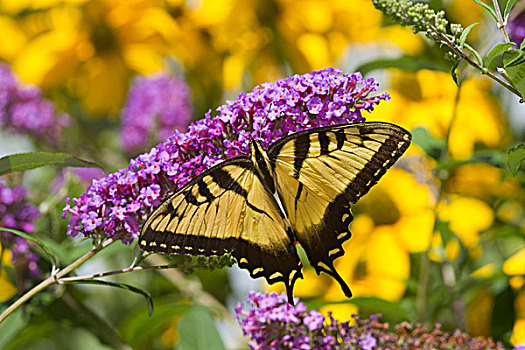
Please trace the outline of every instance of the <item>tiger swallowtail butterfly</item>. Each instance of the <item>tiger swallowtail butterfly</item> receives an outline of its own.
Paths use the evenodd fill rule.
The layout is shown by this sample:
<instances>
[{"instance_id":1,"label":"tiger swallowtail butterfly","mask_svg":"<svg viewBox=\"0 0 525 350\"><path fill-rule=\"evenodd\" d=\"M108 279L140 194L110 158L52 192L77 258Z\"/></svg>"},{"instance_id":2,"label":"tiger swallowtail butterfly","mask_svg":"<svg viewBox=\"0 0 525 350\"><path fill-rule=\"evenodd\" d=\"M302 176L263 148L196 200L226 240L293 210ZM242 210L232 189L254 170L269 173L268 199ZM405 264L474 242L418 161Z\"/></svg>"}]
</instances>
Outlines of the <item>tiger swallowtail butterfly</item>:
<instances>
[{"instance_id":1,"label":"tiger swallowtail butterfly","mask_svg":"<svg viewBox=\"0 0 525 350\"><path fill-rule=\"evenodd\" d=\"M398 126L377 121L314 128L292 134L273 143L265 151L257 141L251 141L249 157L237 157L224 161L197 176L162 203L149 217L142 228L138 244L142 249L155 252L211 256L231 253L240 267L248 270L253 278L264 277L270 284L284 282L289 302L293 304L293 287L297 278L302 277L302 265L297 253L295 243L299 243L305 251L310 263L318 274L325 272L337 280L346 296L351 297L351 291L334 267L334 260L344 254L342 243L351 237L349 226L352 220L351 205L368 192L371 188L407 149L411 141L411 133Z\"/></svg>"}]
</instances>

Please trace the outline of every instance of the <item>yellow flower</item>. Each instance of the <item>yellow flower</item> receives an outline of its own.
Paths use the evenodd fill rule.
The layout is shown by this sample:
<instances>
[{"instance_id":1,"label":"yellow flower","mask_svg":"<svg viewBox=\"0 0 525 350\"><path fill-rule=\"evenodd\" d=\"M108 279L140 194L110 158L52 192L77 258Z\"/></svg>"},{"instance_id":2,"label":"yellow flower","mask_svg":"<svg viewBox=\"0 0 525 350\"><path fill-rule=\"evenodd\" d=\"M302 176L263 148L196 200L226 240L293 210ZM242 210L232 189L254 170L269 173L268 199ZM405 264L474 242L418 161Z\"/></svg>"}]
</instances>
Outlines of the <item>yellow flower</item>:
<instances>
[{"instance_id":1,"label":"yellow flower","mask_svg":"<svg viewBox=\"0 0 525 350\"><path fill-rule=\"evenodd\" d=\"M8 250L3 250L0 244L0 253L2 256L1 266L0 273L0 303L6 302L11 298L17 293L17 288L13 284L8 275L6 269L8 267L13 268L11 257L11 252Z\"/></svg>"},{"instance_id":2,"label":"yellow flower","mask_svg":"<svg viewBox=\"0 0 525 350\"><path fill-rule=\"evenodd\" d=\"M494 305L494 295L490 289L483 288L479 290L468 304L466 312L467 324L467 329L470 336L483 336L487 337L491 336L491 324Z\"/></svg>"},{"instance_id":3,"label":"yellow flower","mask_svg":"<svg viewBox=\"0 0 525 350\"><path fill-rule=\"evenodd\" d=\"M507 275L511 276L516 275L525 275L525 248L522 248L506 260L503 265L503 272Z\"/></svg>"},{"instance_id":4,"label":"yellow flower","mask_svg":"<svg viewBox=\"0 0 525 350\"><path fill-rule=\"evenodd\" d=\"M511 344L516 345L525 342L525 292L523 289L517 296L514 301L514 306L516 314L516 319L514 323L511 339L510 340Z\"/></svg>"},{"instance_id":5,"label":"yellow flower","mask_svg":"<svg viewBox=\"0 0 525 350\"><path fill-rule=\"evenodd\" d=\"M420 126L428 129L434 137L442 139L446 137L451 119L454 113L454 106L457 87L448 73L425 70L421 70L415 73L406 73L393 70L391 74L392 88L388 90L392 97L391 101L379 105L372 115L372 120L382 120L393 121L410 129ZM449 147L450 154L455 158L463 159L471 156L477 143L481 143L490 148L503 147L507 142L505 138L505 124L502 118L500 107L496 99L489 94L490 83L485 80L471 78L464 82L462 86L456 117L450 134Z\"/></svg>"},{"instance_id":6,"label":"yellow flower","mask_svg":"<svg viewBox=\"0 0 525 350\"><path fill-rule=\"evenodd\" d=\"M151 1L139 0L120 2L109 0L95 0L95 1L71 3L57 2L48 4L43 11L31 12L26 16L18 16L18 26L27 34L26 43L22 45L15 35L4 45L9 48L5 54L0 57L11 62L14 70L25 82L33 83L47 89L67 87L72 96L80 98L88 111L93 114L116 114L122 105L129 78L135 71L142 74L151 73L160 69L164 58L168 53L168 41L174 25L173 20L162 7ZM13 2L9 1L2 5L9 8L11 12L35 9L38 3L26 3L26 7L11 6ZM0 17L5 22L6 17Z\"/></svg>"},{"instance_id":7,"label":"yellow flower","mask_svg":"<svg viewBox=\"0 0 525 350\"><path fill-rule=\"evenodd\" d=\"M438 207L438 214L443 221L449 222L450 229L458 236L462 243L467 248L472 248L478 244L480 239L479 235L482 231L487 229L493 224L494 218L494 214L489 205L482 201L474 198L459 196L451 196L448 202L442 201Z\"/></svg>"}]
</instances>

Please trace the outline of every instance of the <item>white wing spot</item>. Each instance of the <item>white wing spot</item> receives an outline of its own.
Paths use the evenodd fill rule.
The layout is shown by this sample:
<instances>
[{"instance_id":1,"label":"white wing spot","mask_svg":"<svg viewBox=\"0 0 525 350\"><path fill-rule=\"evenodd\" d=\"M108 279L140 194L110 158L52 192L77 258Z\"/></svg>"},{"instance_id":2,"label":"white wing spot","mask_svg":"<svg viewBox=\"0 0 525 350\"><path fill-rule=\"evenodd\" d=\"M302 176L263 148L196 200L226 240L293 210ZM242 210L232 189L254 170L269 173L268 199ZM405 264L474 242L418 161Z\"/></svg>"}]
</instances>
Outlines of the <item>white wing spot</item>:
<instances>
[{"instance_id":1,"label":"white wing spot","mask_svg":"<svg viewBox=\"0 0 525 350\"><path fill-rule=\"evenodd\" d=\"M165 243L161 243L160 246L162 248L167 248L167 245Z\"/></svg>"}]
</instances>

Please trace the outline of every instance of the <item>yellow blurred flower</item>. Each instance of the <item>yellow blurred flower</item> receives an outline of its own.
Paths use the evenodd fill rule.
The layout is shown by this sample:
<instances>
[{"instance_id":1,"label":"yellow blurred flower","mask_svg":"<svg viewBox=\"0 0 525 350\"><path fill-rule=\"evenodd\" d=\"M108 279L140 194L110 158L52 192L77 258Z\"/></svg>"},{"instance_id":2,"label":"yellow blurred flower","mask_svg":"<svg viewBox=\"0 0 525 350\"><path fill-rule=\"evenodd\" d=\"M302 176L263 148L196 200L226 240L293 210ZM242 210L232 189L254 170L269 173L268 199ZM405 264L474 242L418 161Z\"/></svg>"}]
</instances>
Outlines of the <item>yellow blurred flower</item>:
<instances>
[{"instance_id":1,"label":"yellow blurred flower","mask_svg":"<svg viewBox=\"0 0 525 350\"><path fill-rule=\"evenodd\" d=\"M136 0L124 2L112 0L76 1L71 2L53 1L45 4L29 1L21 3L15 0L1 2L0 12L16 15L20 11L42 9L34 12L29 11L26 16L15 16L20 31L15 31L12 20L6 16L0 16L0 30L7 28L16 34L11 37L3 37L4 50L0 50L1 58L11 63L15 72L26 82L37 84L45 89L66 87L73 96L81 99L89 113L96 114L116 114L122 105L129 78L135 72L143 74L155 72L162 67L163 59L168 53L168 42L170 38L170 31L174 26L174 21L156 1Z\"/></svg>"},{"instance_id":2,"label":"yellow blurred flower","mask_svg":"<svg viewBox=\"0 0 525 350\"><path fill-rule=\"evenodd\" d=\"M122 104L130 77L135 74L148 74L163 68L165 58L172 58L182 65L192 80L189 82L196 96L196 103L222 100L223 90L234 93L262 82L282 77L289 70L299 73L336 65L350 43L375 41L383 46L394 46L412 54L422 51L424 44L420 37L412 34L410 29L399 26L381 28L382 16L368 0L348 1L330 1L314 0L300 1L280 0L275 2L230 0L203 0L194 2L150 0L134 0L126 2L114 0L73 1L57 0L39 1L33 0L8 0L0 3L0 29L4 34L0 40L0 58L12 64L16 73L26 82L34 83L46 89L67 89L72 96L81 100L90 114L116 114ZM204 105L204 111L212 106Z\"/></svg>"},{"instance_id":3,"label":"yellow blurred flower","mask_svg":"<svg viewBox=\"0 0 525 350\"><path fill-rule=\"evenodd\" d=\"M511 339L510 340L511 344L516 345L525 342L525 290L521 290L515 299L514 304L516 315L516 319L514 323Z\"/></svg>"},{"instance_id":4,"label":"yellow blurred flower","mask_svg":"<svg viewBox=\"0 0 525 350\"><path fill-rule=\"evenodd\" d=\"M466 316L467 330L470 336L483 336L487 337L491 336L492 315L494 306L494 296L491 290L486 288L481 288L474 296L467 305Z\"/></svg>"},{"instance_id":5,"label":"yellow blurred flower","mask_svg":"<svg viewBox=\"0 0 525 350\"><path fill-rule=\"evenodd\" d=\"M17 293L17 289L10 279L5 268L8 267L13 267L11 256L11 252L8 250L3 250L0 244L0 254L2 257L0 273L0 303L5 302L11 298Z\"/></svg>"},{"instance_id":6,"label":"yellow blurred flower","mask_svg":"<svg viewBox=\"0 0 525 350\"><path fill-rule=\"evenodd\" d=\"M451 196L449 202L442 201L438 206L438 214L443 221L449 222L450 229L458 236L462 243L467 248L472 248L478 244L480 239L479 235L482 231L487 229L493 224L494 218L494 213L490 206L484 202L478 199L460 196Z\"/></svg>"},{"instance_id":7,"label":"yellow blurred flower","mask_svg":"<svg viewBox=\"0 0 525 350\"><path fill-rule=\"evenodd\" d=\"M380 104L371 116L373 120L382 120L393 121L409 129L420 126L428 129L434 137L445 139L453 114L457 87L448 73L426 70L421 70L415 73L409 73L392 70L391 75L392 87L388 90L393 99L387 103ZM489 94L490 81L471 78L465 81L462 86L456 117L450 134L449 151L454 158L463 159L471 156L477 143L481 143L490 148L496 148L506 145L505 132L506 126L501 114L500 106L495 98Z\"/></svg>"},{"instance_id":8,"label":"yellow blurred flower","mask_svg":"<svg viewBox=\"0 0 525 350\"><path fill-rule=\"evenodd\" d=\"M503 265L503 272L507 275L511 276L516 275L525 275L525 248L522 248L506 260Z\"/></svg>"}]
</instances>

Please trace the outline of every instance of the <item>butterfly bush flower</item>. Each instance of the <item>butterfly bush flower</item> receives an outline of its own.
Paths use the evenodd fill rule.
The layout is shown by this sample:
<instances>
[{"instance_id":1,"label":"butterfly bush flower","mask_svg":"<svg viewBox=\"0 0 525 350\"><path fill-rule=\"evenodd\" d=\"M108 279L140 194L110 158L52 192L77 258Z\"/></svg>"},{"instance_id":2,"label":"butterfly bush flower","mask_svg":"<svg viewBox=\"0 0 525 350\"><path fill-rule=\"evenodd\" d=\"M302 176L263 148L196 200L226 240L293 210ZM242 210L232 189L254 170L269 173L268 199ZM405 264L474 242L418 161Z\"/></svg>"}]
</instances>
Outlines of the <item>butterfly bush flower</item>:
<instances>
[{"instance_id":1,"label":"butterfly bush flower","mask_svg":"<svg viewBox=\"0 0 525 350\"><path fill-rule=\"evenodd\" d=\"M190 101L190 90L184 81L166 73L161 73L137 79L128 93L127 100L122 112L122 124L120 135L122 147L130 153L142 150L149 144L164 141L176 130L185 130L192 117L192 109Z\"/></svg>"},{"instance_id":2,"label":"butterfly bush flower","mask_svg":"<svg viewBox=\"0 0 525 350\"><path fill-rule=\"evenodd\" d=\"M430 330L420 325L415 325L405 322L395 326L393 332L389 331L389 325L380 322L380 317L372 316L368 319L361 319L354 315L352 325L347 321L342 322L335 319L329 314L327 318L313 310L307 310L304 304L300 302L293 306L287 302L287 298L285 294L251 292L248 296L245 303L239 303L235 310L237 319L240 324L244 334L250 338L249 346L253 349L263 350L278 349L302 349L323 350L352 349L372 350L419 349L442 349L473 350L503 349L503 345L481 337L473 338L464 333L457 331L450 333L443 332L437 324L434 330Z\"/></svg>"},{"instance_id":3,"label":"butterfly bush flower","mask_svg":"<svg viewBox=\"0 0 525 350\"><path fill-rule=\"evenodd\" d=\"M44 142L50 145L56 145L60 137L61 132L63 128L69 125L70 117L66 114L57 112L53 103L42 98L42 93L39 88L31 85L24 85L20 83L7 65L0 63L0 127L13 132L23 134L28 134L32 136L39 142Z\"/></svg>"},{"instance_id":4,"label":"butterfly bush flower","mask_svg":"<svg viewBox=\"0 0 525 350\"><path fill-rule=\"evenodd\" d=\"M23 186L18 186L11 188L5 184L0 177L0 227L8 228L18 230L27 233L31 233L34 229L34 221L39 217L39 211L35 206L27 202L26 195L26 191ZM38 255L30 250L31 246L27 240L11 233L0 229L0 241L2 248L11 249L13 262L17 266L27 267L31 275L35 276L39 274L39 270L37 265Z\"/></svg>"},{"instance_id":5,"label":"butterfly bush flower","mask_svg":"<svg viewBox=\"0 0 525 350\"><path fill-rule=\"evenodd\" d=\"M127 243L138 236L140 224L144 218L168 194L184 185L193 177L221 161L233 157L249 154L249 144L251 139L259 140L264 148L285 135L314 127L364 121L363 112L370 112L379 101L389 99L388 94L372 95L378 88L378 84L371 78L363 79L359 73L343 75L339 69L330 68L302 75L296 75L270 83L261 84L248 93L242 93L234 100L217 108L214 117L210 110L204 118L189 125L187 132L176 131L169 139L131 161L128 167L93 182L79 198L68 199L63 214L64 218L69 217L68 235L75 236L80 233L87 236L100 235L112 236L116 235Z\"/></svg>"},{"instance_id":6,"label":"butterfly bush flower","mask_svg":"<svg viewBox=\"0 0 525 350\"><path fill-rule=\"evenodd\" d=\"M509 22L508 27L509 37L511 41L515 43L519 46L525 38L525 9L523 9Z\"/></svg>"}]
</instances>

